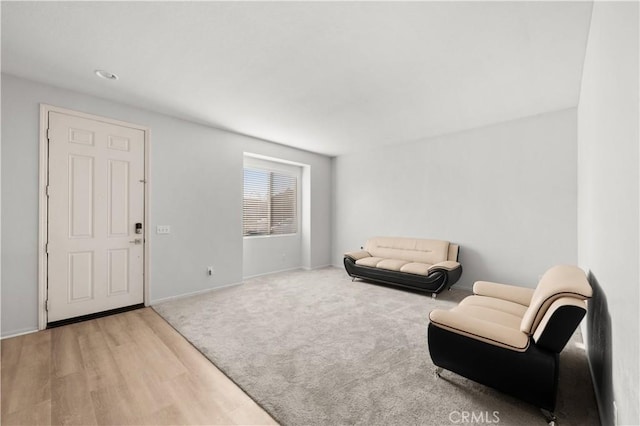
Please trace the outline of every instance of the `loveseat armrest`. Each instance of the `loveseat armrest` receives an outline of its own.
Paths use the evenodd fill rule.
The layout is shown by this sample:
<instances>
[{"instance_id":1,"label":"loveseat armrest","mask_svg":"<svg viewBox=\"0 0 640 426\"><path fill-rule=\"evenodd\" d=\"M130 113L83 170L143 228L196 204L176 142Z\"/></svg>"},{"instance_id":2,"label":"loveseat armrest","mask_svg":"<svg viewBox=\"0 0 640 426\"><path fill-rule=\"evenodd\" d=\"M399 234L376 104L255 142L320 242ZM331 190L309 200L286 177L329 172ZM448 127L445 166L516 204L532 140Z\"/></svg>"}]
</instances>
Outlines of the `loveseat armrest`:
<instances>
[{"instance_id":1,"label":"loveseat armrest","mask_svg":"<svg viewBox=\"0 0 640 426\"><path fill-rule=\"evenodd\" d=\"M451 310L443 310L437 309L432 311L429 316L430 322L435 326L452 332L461 335L496 346L520 352L525 352L529 345L529 336L517 329L512 328L466 315L462 313Z\"/></svg>"},{"instance_id":2,"label":"loveseat armrest","mask_svg":"<svg viewBox=\"0 0 640 426\"><path fill-rule=\"evenodd\" d=\"M355 261L356 261L363 258L370 257L372 256L369 252L362 250L358 251L348 252L343 255Z\"/></svg>"},{"instance_id":3,"label":"loveseat armrest","mask_svg":"<svg viewBox=\"0 0 640 426\"><path fill-rule=\"evenodd\" d=\"M439 270L452 271L460 267L461 266L459 262L446 260L448 261L437 262L439 263L434 264L428 268L428 271Z\"/></svg>"},{"instance_id":4,"label":"loveseat armrest","mask_svg":"<svg viewBox=\"0 0 640 426\"><path fill-rule=\"evenodd\" d=\"M478 281L474 283L473 290L474 294L482 296L486 296L513 302L525 306L529 306L534 292L534 289L504 284L482 281Z\"/></svg>"},{"instance_id":5,"label":"loveseat armrest","mask_svg":"<svg viewBox=\"0 0 640 426\"><path fill-rule=\"evenodd\" d=\"M455 261L450 261L448 260L446 261L439 262L429 267L427 271L428 275L437 274L445 274L446 280L443 285L449 288L458 281L461 276L462 272L462 266L459 262Z\"/></svg>"}]
</instances>

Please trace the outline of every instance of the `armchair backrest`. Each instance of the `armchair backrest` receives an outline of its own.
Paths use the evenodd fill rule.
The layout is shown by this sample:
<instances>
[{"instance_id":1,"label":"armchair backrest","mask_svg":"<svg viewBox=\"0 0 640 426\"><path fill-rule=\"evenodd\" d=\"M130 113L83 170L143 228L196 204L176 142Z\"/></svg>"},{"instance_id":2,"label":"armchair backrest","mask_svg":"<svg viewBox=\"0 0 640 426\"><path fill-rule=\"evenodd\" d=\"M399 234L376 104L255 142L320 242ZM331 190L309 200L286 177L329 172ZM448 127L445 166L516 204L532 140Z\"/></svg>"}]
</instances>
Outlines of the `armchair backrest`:
<instances>
[{"instance_id":1,"label":"armchair backrest","mask_svg":"<svg viewBox=\"0 0 640 426\"><path fill-rule=\"evenodd\" d=\"M586 301L571 297L561 297L553 302L537 327L532 337L535 343L539 346L556 353L560 353L563 349L573 334L586 313Z\"/></svg>"},{"instance_id":2,"label":"armchair backrest","mask_svg":"<svg viewBox=\"0 0 640 426\"><path fill-rule=\"evenodd\" d=\"M411 262L417 262L431 264L435 264L444 261L449 260L450 244L446 241L414 238L396 237L375 237L369 239L366 243L364 249L375 257L387 258L405 260ZM457 256L457 249L455 255Z\"/></svg>"},{"instance_id":3,"label":"armchair backrest","mask_svg":"<svg viewBox=\"0 0 640 426\"><path fill-rule=\"evenodd\" d=\"M536 330L552 307L551 315L563 306L569 305L574 308L564 308L560 311L572 310L583 306L586 311L585 300L591 297L592 291L585 274L581 269L575 266L560 265L551 268L544 274L534 292L528 308L523 317L520 328L522 332L532 335L536 334ZM541 327L546 329L551 317L547 317L547 321ZM575 327L571 332L575 331Z\"/></svg>"}]
</instances>

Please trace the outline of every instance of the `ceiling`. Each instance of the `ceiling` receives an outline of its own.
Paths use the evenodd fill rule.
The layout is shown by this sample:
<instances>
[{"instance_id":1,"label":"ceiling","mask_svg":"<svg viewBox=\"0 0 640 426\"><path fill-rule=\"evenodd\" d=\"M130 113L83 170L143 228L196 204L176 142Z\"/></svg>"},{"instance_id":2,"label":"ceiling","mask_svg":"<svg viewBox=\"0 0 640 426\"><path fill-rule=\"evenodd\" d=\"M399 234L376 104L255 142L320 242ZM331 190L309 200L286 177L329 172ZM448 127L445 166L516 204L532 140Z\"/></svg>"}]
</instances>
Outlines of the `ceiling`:
<instances>
[{"instance_id":1,"label":"ceiling","mask_svg":"<svg viewBox=\"0 0 640 426\"><path fill-rule=\"evenodd\" d=\"M12 74L330 156L348 153L378 145L395 144L576 106L577 102L592 4L573 2L36 2L2 2L2 71ZM94 75L95 69L105 69L121 77L116 81L101 80Z\"/></svg>"}]
</instances>

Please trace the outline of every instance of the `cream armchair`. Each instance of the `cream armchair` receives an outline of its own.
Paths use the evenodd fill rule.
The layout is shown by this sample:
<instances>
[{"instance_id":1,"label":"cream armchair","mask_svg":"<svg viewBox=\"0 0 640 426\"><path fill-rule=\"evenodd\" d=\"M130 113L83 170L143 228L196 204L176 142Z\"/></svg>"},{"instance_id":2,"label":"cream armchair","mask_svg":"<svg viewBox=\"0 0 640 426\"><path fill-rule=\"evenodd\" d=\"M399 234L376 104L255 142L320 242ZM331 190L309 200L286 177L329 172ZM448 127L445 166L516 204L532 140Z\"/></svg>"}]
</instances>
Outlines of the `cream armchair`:
<instances>
[{"instance_id":1,"label":"cream armchair","mask_svg":"<svg viewBox=\"0 0 640 426\"><path fill-rule=\"evenodd\" d=\"M434 310L429 314L428 339L429 350L438 376L443 368L531 403L543 409L549 423L554 423L555 417L552 413L555 408L558 380L559 354L563 349L586 313L586 300L592 296L592 290L583 271L577 267L561 265L551 268L542 277L535 290L514 286L480 281L473 284L474 295L467 297L457 306L450 310Z\"/></svg>"}]
</instances>

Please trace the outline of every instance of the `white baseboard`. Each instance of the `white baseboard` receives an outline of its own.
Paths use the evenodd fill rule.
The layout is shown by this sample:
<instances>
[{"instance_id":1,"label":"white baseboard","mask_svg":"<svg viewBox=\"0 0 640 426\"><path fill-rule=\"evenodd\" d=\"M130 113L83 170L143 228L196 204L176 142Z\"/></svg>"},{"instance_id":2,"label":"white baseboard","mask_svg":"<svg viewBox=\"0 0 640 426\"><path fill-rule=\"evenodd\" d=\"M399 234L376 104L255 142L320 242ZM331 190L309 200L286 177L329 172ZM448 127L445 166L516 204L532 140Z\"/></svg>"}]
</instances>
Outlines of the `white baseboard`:
<instances>
[{"instance_id":1,"label":"white baseboard","mask_svg":"<svg viewBox=\"0 0 640 426\"><path fill-rule=\"evenodd\" d=\"M23 335L31 334L40 331L37 329L26 329L26 330L15 332L11 332L10 334L4 335L0 337L0 341L6 339Z\"/></svg>"},{"instance_id":2,"label":"white baseboard","mask_svg":"<svg viewBox=\"0 0 640 426\"><path fill-rule=\"evenodd\" d=\"M306 268L302 267L298 267L289 268L280 270L272 271L254 275L243 277L243 280L248 280L253 278L280 273L285 272L297 270L303 270Z\"/></svg>"},{"instance_id":3,"label":"white baseboard","mask_svg":"<svg viewBox=\"0 0 640 426\"><path fill-rule=\"evenodd\" d=\"M169 301L181 299L221 289L235 286L244 284L243 282L239 282L212 288L210 288L168 297L157 299L151 300L148 305L151 306L167 302ZM297 267L263 273L246 277L243 277L243 281L263 276L285 272L297 270L304 270L309 271L323 268L327 267L331 267L334 265L329 264L325 265L317 266L311 268L301 267Z\"/></svg>"},{"instance_id":4,"label":"white baseboard","mask_svg":"<svg viewBox=\"0 0 640 426\"><path fill-rule=\"evenodd\" d=\"M234 283L216 287L196 291L168 297L157 299L152 300L149 302L149 306L160 304L171 301L185 298L214 291L243 284L242 282L237 282L239 283Z\"/></svg>"},{"instance_id":5,"label":"white baseboard","mask_svg":"<svg viewBox=\"0 0 640 426\"><path fill-rule=\"evenodd\" d=\"M325 264L323 265L311 267L303 267L301 268L307 271L308 271L320 269L327 267L336 267L335 265L331 264Z\"/></svg>"}]
</instances>

